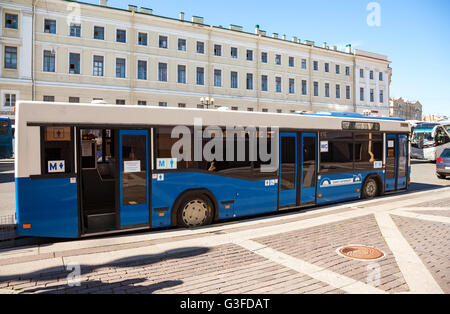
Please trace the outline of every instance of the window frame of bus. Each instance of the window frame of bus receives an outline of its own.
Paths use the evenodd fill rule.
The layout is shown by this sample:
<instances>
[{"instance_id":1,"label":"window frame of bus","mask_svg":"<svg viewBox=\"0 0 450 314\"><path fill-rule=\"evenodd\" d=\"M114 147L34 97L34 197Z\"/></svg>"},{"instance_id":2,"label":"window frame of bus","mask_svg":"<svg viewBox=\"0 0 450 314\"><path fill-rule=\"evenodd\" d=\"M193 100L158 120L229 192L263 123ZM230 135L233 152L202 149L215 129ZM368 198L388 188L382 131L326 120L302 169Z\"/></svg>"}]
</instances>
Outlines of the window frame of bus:
<instances>
[{"instance_id":1,"label":"window frame of bus","mask_svg":"<svg viewBox=\"0 0 450 314\"><path fill-rule=\"evenodd\" d=\"M188 164L191 166L182 168L178 167L179 161L177 163L177 169L173 169L167 170L157 169L157 158L171 158L167 156L160 157L160 137L159 139L160 130L170 130L170 133L162 133L165 134L170 134L174 126L162 126L154 128L154 160L153 160L155 167L154 171L161 172L179 172L194 171L208 173L208 174L247 180L254 181L256 180L273 179L278 177L277 171L264 173L264 175L256 175L255 172L260 172L261 165L266 163L259 160L259 154L257 154L257 161L233 161L240 164L250 163L250 175L231 175L223 173L210 171L198 165L206 162L203 158L203 151L205 143L209 142L210 139L206 138L202 138L202 162L194 161L194 127L188 127L191 133L191 160ZM246 149L246 153L245 157L249 157L247 144L248 135L246 132L246 141L245 145ZM234 146L234 152L236 155L237 149L237 138L235 135ZM224 138L224 146L223 150L224 158L226 158L226 141ZM225 139L226 137L226 128L222 127L221 128ZM258 152L259 150L259 140L256 140ZM180 138L174 138L174 142L180 141ZM203 126L202 135L204 131L206 127ZM258 164L257 168L254 164ZM242 167L236 167L237 169Z\"/></svg>"},{"instance_id":2,"label":"window frame of bus","mask_svg":"<svg viewBox=\"0 0 450 314\"><path fill-rule=\"evenodd\" d=\"M76 175L75 168L75 160L74 156L75 152L74 127L70 126L56 126L50 125L52 126L40 126L40 133L41 142L40 140L41 158L41 175L37 176L31 176L34 177L46 178L65 177L72 177ZM45 150L46 136L46 129L50 127L69 127L70 129L70 143L68 155L68 159L65 160L65 172L57 173L48 173ZM70 167L70 171L66 170ZM60 141L63 142L69 142L69 141Z\"/></svg>"}]
</instances>

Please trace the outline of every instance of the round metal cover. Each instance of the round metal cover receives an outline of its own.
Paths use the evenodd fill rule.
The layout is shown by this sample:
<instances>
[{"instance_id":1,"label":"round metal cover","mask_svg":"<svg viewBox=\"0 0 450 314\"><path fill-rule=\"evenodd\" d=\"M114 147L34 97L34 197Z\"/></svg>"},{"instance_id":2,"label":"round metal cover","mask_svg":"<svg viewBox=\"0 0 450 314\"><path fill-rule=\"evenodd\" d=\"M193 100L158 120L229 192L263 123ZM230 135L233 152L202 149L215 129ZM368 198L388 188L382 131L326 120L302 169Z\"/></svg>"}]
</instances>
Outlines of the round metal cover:
<instances>
[{"instance_id":1,"label":"round metal cover","mask_svg":"<svg viewBox=\"0 0 450 314\"><path fill-rule=\"evenodd\" d=\"M384 253L381 251L375 248L361 245L353 245L349 246L343 247L337 250L339 254L349 258L361 260L373 260L378 259L384 257Z\"/></svg>"}]
</instances>

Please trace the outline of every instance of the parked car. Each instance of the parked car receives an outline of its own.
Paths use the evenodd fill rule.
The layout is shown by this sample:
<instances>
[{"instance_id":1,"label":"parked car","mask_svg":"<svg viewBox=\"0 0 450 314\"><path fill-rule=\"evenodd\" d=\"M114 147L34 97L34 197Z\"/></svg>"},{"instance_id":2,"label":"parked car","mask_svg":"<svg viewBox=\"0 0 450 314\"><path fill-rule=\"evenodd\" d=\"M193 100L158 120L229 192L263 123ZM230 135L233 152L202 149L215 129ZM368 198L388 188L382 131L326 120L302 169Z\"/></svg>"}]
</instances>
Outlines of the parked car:
<instances>
[{"instance_id":1,"label":"parked car","mask_svg":"<svg viewBox=\"0 0 450 314\"><path fill-rule=\"evenodd\" d=\"M448 176L450 176L450 148L446 148L442 153L436 160L436 173L439 179L444 179Z\"/></svg>"}]
</instances>

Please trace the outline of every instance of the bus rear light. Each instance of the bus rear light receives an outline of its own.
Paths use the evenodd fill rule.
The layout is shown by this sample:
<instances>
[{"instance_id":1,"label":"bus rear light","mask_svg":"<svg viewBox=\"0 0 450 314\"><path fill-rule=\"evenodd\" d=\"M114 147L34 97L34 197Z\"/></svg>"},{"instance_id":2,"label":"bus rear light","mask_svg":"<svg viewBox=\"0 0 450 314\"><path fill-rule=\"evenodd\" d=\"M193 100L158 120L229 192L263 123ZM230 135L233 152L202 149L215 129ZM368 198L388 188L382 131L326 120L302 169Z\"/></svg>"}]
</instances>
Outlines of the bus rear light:
<instances>
[{"instance_id":1,"label":"bus rear light","mask_svg":"<svg viewBox=\"0 0 450 314\"><path fill-rule=\"evenodd\" d=\"M31 224L23 224L23 229L31 229Z\"/></svg>"},{"instance_id":2,"label":"bus rear light","mask_svg":"<svg viewBox=\"0 0 450 314\"><path fill-rule=\"evenodd\" d=\"M160 213L157 215L161 217L165 216L165 213Z\"/></svg>"},{"instance_id":3,"label":"bus rear light","mask_svg":"<svg viewBox=\"0 0 450 314\"><path fill-rule=\"evenodd\" d=\"M436 159L436 162L442 163L443 161L443 159L439 157L439 158Z\"/></svg>"},{"instance_id":4,"label":"bus rear light","mask_svg":"<svg viewBox=\"0 0 450 314\"><path fill-rule=\"evenodd\" d=\"M360 189L357 189L357 192L360 192Z\"/></svg>"},{"instance_id":5,"label":"bus rear light","mask_svg":"<svg viewBox=\"0 0 450 314\"><path fill-rule=\"evenodd\" d=\"M229 205L225 205L225 209L230 209L231 206Z\"/></svg>"}]
</instances>

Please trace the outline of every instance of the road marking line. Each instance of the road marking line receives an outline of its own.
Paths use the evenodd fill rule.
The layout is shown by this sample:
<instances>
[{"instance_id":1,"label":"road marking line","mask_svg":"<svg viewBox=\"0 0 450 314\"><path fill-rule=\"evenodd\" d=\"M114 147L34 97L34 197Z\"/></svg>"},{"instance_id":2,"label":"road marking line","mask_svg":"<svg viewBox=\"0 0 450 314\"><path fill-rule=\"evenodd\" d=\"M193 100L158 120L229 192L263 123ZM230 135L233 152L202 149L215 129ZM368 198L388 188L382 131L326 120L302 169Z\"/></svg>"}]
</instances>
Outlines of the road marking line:
<instances>
[{"instance_id":1,"label":"road marking line","mask_svg":"<svg viewBox=\"0 0 450 314\"><path fill-rule=\"evenodd\" d=\"M443 294L442 290L428 270L422 261L403 236L389 214L390 213L377 213L375 216L380 230L388 246L393 254L399 268L412 293Z\"/></svg>"},{"instance_id":2,"label":"road marking line","mask_svg":"<svg viewBox=\"0 0 450 314\"><path fill-rule=\"evenodd\" d=\"M433 222L437 222L450 224L450 217L434 215L430 215L414 213L407 211L395 211L391 214L404 217L411 218L419 219Z\"/></svg>"},{"instance_id":3,"label":"road marking line","mask_svg":"<svg viewBox=\"0 0 450 314\"><path fill-rule=\"evenodd\" d=\"M349 293L362 294L383 294L387 292L380 289L376 288L364 283L315 265L309 263L303 260L291 256L273 249L251 240L241 240L234 243L273 262L296 271L303 274Z\"/></svg>"}]
</instances>

